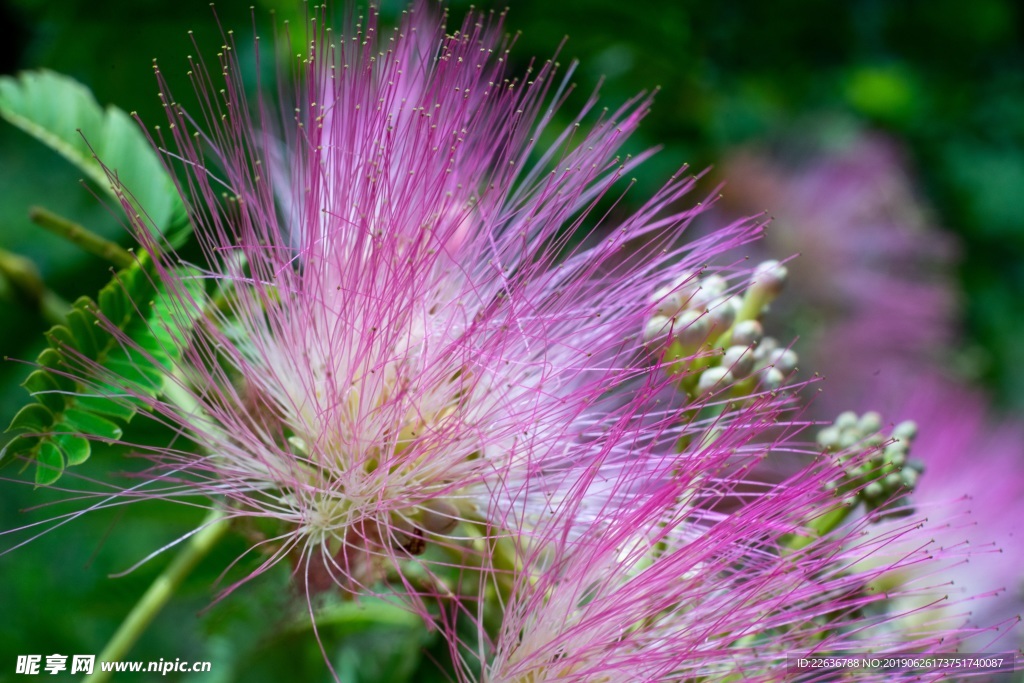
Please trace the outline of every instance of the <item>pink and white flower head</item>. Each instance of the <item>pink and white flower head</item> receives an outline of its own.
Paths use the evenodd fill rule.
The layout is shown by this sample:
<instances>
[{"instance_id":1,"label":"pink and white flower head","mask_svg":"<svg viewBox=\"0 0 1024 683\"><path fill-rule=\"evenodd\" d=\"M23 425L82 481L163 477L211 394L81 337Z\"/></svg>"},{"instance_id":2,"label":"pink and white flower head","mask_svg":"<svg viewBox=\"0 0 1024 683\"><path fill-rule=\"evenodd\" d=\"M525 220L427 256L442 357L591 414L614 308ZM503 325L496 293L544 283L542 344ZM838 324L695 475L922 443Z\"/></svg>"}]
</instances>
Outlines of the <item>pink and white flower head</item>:
<instances>
[{"instance_id":1,"label":"pink and white flower head","mask_svg":"<svg viewBox=\"0 0 1024 683\"><path fill-rule=\"evenodd\" d=\"M231 44L222 48L219 85L200 63L191 72L203 105L201 124L175 104L161 75L172 139L159 142L187 172L182 189L203 255L198 276L136 216L134 230L155 261L163 285L178 297L178 313L190 326L201 310L175 378L176 401L149 401L155 416L185 433L194 445L143 449L155 460L149 495L214 499L235 519L262 520L257 536L274 561L291 557L311 590L337 583L347 590L364 590L433 543L454 546L470 526L476 535L510 519L495 502L530 483L541 506L572 471L659 456L687 430L680 406L659 406L658 388L671 380L637 349L653 306L648 294L673 280L667 264L692 270L758 234L757 222L743 221L684 248L679 236L697 211L670 208L694 185L695 177L675 178L633 215L614 219L595 215L594 208L636 160L622 160L615 154L643 117L651 98L641 96L602 116L588 134L575 123L562 131L549 132L552 112L568 89L548 61L520 80L508 77L500 17L473 14L452 34L419 4L392 33L381 35L373 16L336 39L318 15L295 89L248 100ZM571 235L592 224L592 246L574 246ZM555 142L542 150L536 141L551 134Z\"/></svg>"},{"instance_id":2,"label":"pink and white flower head","mask_svg":"<svg viewBox=\"0 0 1024 683\"><path fill-rule=\"evenodd\" d=\"M874 514L797 550L786 541L837 503L824 484L837 473L830 464L810 468L791 480L744 491L751 484L726 475L728 463L708 461L702 471L717 474L693 488L683 475L654 486L644 467L623 467L611 480L587 481L530 534L533 549L510 590L500 630L490 639L481 614L482 649L472 650L452 636L453 655L463 662L461 681L598 683L682 680L788 681L787 656L816 653L938 652L955 647L957 619L939 612L947 586L920 581L885 594L872 587L887 571L931 563L957 552L918 537L920 519L905 519L882 532L867 532ZM925 602L912 609L928 625L913 636L890 626L908 615L892 610L893 601L905 593ZM593 499L609 501L609 488L633 504L606 504L601 515L590 515ZM857 680L889 680L890 672L858 670ZM830 680L808 670L800 680ZM641 495L634 488L637 478L646 485ZM729 506L714 506L713 500L732 500Z\"/></svg>"}]
</instances>

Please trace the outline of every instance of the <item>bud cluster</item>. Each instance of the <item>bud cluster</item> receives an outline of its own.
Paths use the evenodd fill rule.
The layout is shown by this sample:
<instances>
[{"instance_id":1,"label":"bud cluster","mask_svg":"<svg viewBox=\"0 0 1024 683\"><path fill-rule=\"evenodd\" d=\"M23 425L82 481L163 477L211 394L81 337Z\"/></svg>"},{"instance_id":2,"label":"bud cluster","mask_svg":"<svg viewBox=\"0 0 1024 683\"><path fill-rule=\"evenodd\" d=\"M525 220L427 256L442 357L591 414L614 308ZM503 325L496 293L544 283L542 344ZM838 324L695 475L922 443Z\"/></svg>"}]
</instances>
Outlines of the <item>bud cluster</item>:
<instances>
[{"instance_id":1,"label":"bud cluster","mask_svg":"<svg viewBox=\"0 0 1024 683\"><path fill-rule=\"evenodd\" d=\"M863 502L869 511L884 507L901 495L913 490L924 467L922 461L909 457L909 450L917 434L917 425L912 421L905 421L896 425L887 436L883 431L879 414L871 410L859 416L850 410L839 415L834 423L818 432L817 442L826 452L837 453L840 463L850 463L841 479L831 482L830 486L850 499L851 507L858 502Z\"/></svg>"},{"instance_id":2,"label":"bud cluster","mask_svg":"<svg viewBox=\"0 0 1024 683\"><path fill-rule=\"evenodd\" d=\"M765 335L760 318L781 291L787 277L787 268L776 260L768 260L756 267L744 292L729 291L726 279L719 275L685 274L671 284L656 291L652 297L653 314L645 326L643 337L648 350L664 354L668 371L680 377L680 388L693 398L728 389L729 395L738 398L759 390L777 390L797 367L798 357L792 349L781 346L775 338Z\"/></svg>"}]
</instances>

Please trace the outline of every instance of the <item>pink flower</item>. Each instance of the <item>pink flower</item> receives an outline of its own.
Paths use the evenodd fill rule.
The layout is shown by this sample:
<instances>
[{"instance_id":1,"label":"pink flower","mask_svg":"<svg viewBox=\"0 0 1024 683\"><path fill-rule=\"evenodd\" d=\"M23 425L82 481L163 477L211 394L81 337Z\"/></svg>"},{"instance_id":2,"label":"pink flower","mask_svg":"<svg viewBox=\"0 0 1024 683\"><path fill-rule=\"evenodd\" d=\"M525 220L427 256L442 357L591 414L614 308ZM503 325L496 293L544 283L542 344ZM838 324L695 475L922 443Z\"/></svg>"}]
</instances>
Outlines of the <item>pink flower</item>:
<instances>
[{"instance_id":1,"label":"pink flower","mask_svg":"<svg viewBox=\"0 0 1024 683\"><path fill-rule=\"evenodd\" d=\"M449 626L469 613L485 631L489 591L505 611L493 651L482 654L487 680L648 680L747 674L763 651L771 654L753 680L777 677L783 651L894 642L881 628L891 616L867 613L885 599L865 591L883 571L929 560L927 539L869 569L849 569L899 538L914 538L914 522L859 541L869 519L796 549L785 542L836 504L825 485L836 474L832 465L813 465L779 485L760 482L750 472L770 452L810 448L789 440L801 425L784 416L795 400L780 388L783 370L796 356L783 347L757 359L753 346L765 342L755 318L780 287L787 269L775 261L758 268L742 302L727 277L684 277L759 234L757 221L742 221L683 246L682 233L699 210L674 207L697 179L674 178L636 213L622 218L597 207L639 160L615 156L651 101L638 96L584 131L577 124L552 132L552 113L569 88L548 61L519 80L509 78L500 18L473 14L450 36L421 3L389 35L380 35L374 17L337 40L318 21L294 91L248 99L231 44L223 48L218 81L199 63L192 72L204 108L193 120L175 103L161 77L171 127L159 144L185 169L182 194L190 209L201 262L191 265L130 212L136 236L154 261L161 286L174 296L171 337L186 342L163 398L141 396L126 378L104 375L96 381L123 387L181 437L168 446L134 445L154 463L126 497L160 497L223 510L266 556L254 575L281 561L291 561L308 594L335 586L352 593L383 591L381 581L402 585L418 611ZM926 648L947 632L941 629L908 644ZM480 581L468 596L447 581ZM712 335L735 352L730 356L704 343ZM122 335L137 360L150 352ZM733 335L738 318L757 330Z\"/></svg>"},{"instance_id":2,"label":"pink flower","mask_svg":"<svg viewBox=\"0 0 1024 683\"><path fill-rule=\"evenodd\" d=\"M146 495L218 501L235 520L253 520L248 530L274 563L288 556L313 591L336 583L351 591L370 590L379 579L407 580L396 568L403 561L426 562L431 544L461 553L470 528L478 535L510 520L501 509L508 492L530 487L537 511L572 473L624 461L658 459L684 433L683 406L658 406L658 389L671 381L636 350L653 305L649 293L673 280L668 267L696 269L721 251L753 239L759 226L747 220L682 248L680 236L696 211L670 208L695 185L692 175L673 179L635 215L612 220L593 213L598 203L639 159L619 159L616 151L639 123L651 99L640 96L601 118L588 134L576 125L550 132L551 111L569 87L548 61L520 80L508 77L500 18L472 14L453 35L418 4L391 34L380 35L374 17L337 40L327 30L315 34L296 89L276 106L267 94L249 101L230 44L222 52L222 86L198 63L191 73L203 102L202 128L175 103L161 77L175 153L186 171L185 197L203 255L198 274L135 218L136 236L155 258L163 286L177 295L182 324L201 314L174 380L175 399L149 402L157 418L181 431L187 441L171 447L138 447L154 460ZM593 224L591 246L577 246L569 239L584 223ZM554 135L552 146L540 150L536 141Z\"/></svg>"},{"instance_id":3,"label":"pink flower","mask_svg":"<svg viewBox=\"0 0 1024 683\"><path fill-rule=\"evenodd\" d=\"M893 421L913 419L920 434L912 452L926 467L912 500L929 518L929 531L941 546L953 548L969 537L971 558L942 570L952 596L996 596L973 602L971 624L1004 628L1019 621L1024 602L1024 544L1020 542L1017 520L1024 517L1024 428L1019 421L997 419L983 394L956 375L953 360L957 333L956 244L938 228L928 206L915 194L913 177L897 143L881 135L860 132L842 147L828 146L799 161L773 159L747 153L736 154L729 169L736 193L752 206L769 206L778 219L769 234L770 246L785 253L798 248L804 256L794 262L790 305L813 311L811 328L800 332L809 368L826 375L823 392L815 404L816 416L831 419L840 409L877 410ZM970 650L1020 646L1020 628L1005 638L987 631L969 642ZM907 570L899 575L909 581L915 573Z\"/></svg>"},{"instance_id":4,"label":"pink flower","mask_svg":"<svg viewBox=\"0 0 1024 683\"><path fill-rule=\"evenodd\" d=\"M494 683L509 681L610 683L618 681L721 680L777 681L786 678L788 657L810 654L947 651L958 643L957 620L940 611L948 605L946 584L920 582L887 592L878 590L876 583L890 571L932 566L959 553L920 537L921 519L905 519L869 533L877 521L873 514L798 551L787 545L787 534L803 534L805 523L837 505L824 484L838 473L834 466L822 464L778 485L761 484L752 495L749 483L728 475L727 460L706 459L699 466L700 477L689 478L684 464L676 477L651 490L651 479L642 467L624 468L611 480L581 484L574 497L553 511L526 542L532 549L509 592L501 626L479 663L460 649L453 633L454 655L465 662L461 680ZM913 609L914 617L929 625L912 636L892 626L908 616L892 605L905 595L928 604ZM607 505L580 527L581 510L609 499L608 490L633 499L631 504ZM860 669L856 680L888 680L892 673ZM640 496L629 494L638 479L649 486ZM846 466L857 467L861 459L852 455ZM721 446L736 446L727 434ZM566 538L567 528L577 529L576 537ZM770 446L786 450L784 441Z\"/></svg>"}]
</instances>

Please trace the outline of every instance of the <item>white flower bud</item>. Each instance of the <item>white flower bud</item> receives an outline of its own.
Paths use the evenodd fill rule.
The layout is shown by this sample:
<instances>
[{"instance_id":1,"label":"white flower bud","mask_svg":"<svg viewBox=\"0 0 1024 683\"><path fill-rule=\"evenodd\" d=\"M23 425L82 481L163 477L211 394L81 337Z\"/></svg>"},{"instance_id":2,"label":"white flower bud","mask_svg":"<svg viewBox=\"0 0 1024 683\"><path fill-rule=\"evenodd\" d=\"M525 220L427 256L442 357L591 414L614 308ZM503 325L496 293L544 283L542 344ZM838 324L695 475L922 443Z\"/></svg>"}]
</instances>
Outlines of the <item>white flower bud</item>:
<instances>
[{"instance_id":1,"label":"white flower bud","mask_svg":"<svg viewBox=\"0 0 1024 683\"><path fill-rule=\"evenodd\" d=\"M838 447L841 435L840 430L834 426L829 426L820 430L817 437L817 443L822 447L830 449Z\"/></svg>"},{"instance_id":2,"label":"white flower bud","mask_svg":"<svg viewBox=\"0 0 1024 683\"><path fill-rule=\"evenodd\" d=\"M777 260L768 260L763 262L756 267L752 276L751 286L757 288L768 296L769 300L774 299L781 291L785 283L788 276L788 269Z\"/></svg>"},{"instance_id":3,"label":"white flower bud","mask_svg":"<svg viewBox=\"0 0 1024 683\"><path fill-rule=\"evenodd\" d=\"M918 471L912 468L904 468L900 473L903 485L907 488L914 488L920 475Z\"/></svg>"},{"instance_id":4,"label":"white flower bud","mask_svg":"<svg viewBox=\"0 0 1024 683\"><path fill-rule=\"evenodd\" d=\"M726 331L734 323L736 316L736 310L729 300L722 298L717 298L709 307L709 314L711 317L711 324L715 331L720 334Z\"/></svg>"},{"instance_id":5,"label":"white flower bud","mask_svg":"<svg viewBox=\"0 0 1024 683\"><path fill-rule=\"evenodd\" d=\"M918 431L917 424L911 420L906 420L896 425L891 433L893 437L901 440L911 441L916 438Z\"/></svg>"},{"instance_id":6,"label":"white flower bud","mask_svg":"<svg viewBox=\"0 0 1024 683\"><path fill-rule=\"evenodd\" d=\"M734 345L729 347L725 352L721 362L721 366L729 369L737 379L742 379L748 376L753 369L754 361L754 355L752 350L747 346Z\"/></svg>"},{"instance_id":7,"label":"white flower bud","mask_svg":"<svg viewBox=\"0 0 1024 683\"><path fill-rule=\"evenodd\" d=\"M720 296L716 291L701 288L691 297L687 304L687 308L703 312L708 310L715 305Z\"/></svg>"},{"instance_id":8,"label":"white flower bud","mask_svg":"<svg viewBox=\"0 0 1024 683\"><path fill-rule=\"evenodd\" d=\"M692 310L685 310L677 318L673 329L677 341L685 347L694 348L706 341L710 331L710 320L708 315L702 311Z\"/></svg>"},{"instance_id":9,"label":"white flower bud","mask_svg":"<svg viewBox=\"0 0 1024 683\"><path fill-rule=\"evenodd\" d=\"M660 288L652 295L651 300L655 305L655 316L662 316L670 318L676 315L687 306L689 301L698 288L698 279L692 274L683 274L675 279L671 284Z\"/></svg>"},{"instance_id":10,"label":"white flower bud","mask_svg":"<svg viewBox=\"0 0 1024 683\"><path fill-rule=\"evenodd\" d=\"M868 411L861 416L857 425L862 434L870 434L878 431L881 427L881 417L879 413L874 411Z\"/></svg>"},{"instance_id":11,"label":"white flower bud","mask_svg":"<svg viewBox=\"0 0 1024 683\"><path fill-rule=\"evenodd\" d=\"M864 496L870 498L880 498L884 492L883 486L878 481L873 481L863 488L863 492Z\"/></svg>"},{"instance_id":12,"label":"white flower bud","mask_svg":"<svg viewBox=\"0 0 1024 683\"><path fill-rule=\"evenodd\" d=\"M841 430L851 429L856 427L858 422L858 418L855 412L851 411L844 411L835 420L835 426Z\"/></svg>"},{"instance_id":13,"label":"white flower bud","mask_svg":"<svg viewBox=\"0 0 1024 683\"><path fill-rule=\"evenodd\" d=\"M850 448L861 441L861 434L854 429L844 429L840 431L839 447L844 450Z\"/></svg>"},{"instance_id":14,"label":"white flower bud","mask_svg":"<svg viewBox=\"0 0 1024 683\"><path fill-rule=\"evenodd\" d=\"M746 320L737 323L733 331L732 339L732 343L741 346L750 346L759 343L763 336L763 329L760 323L755 320Z\"/></svg>"},{"instance_id":15,"label":"white flower bud","mask_svg":"<svg viewBox=\"0 0 1024 683\"><path fill-rule=\"evenodd\" d=\"M765 364L778 347L777 341L772 337L768 336L761 339L755 348L755 360Z\"/></svg>"},{"instance_id":16,"label":"white flower bud","mask_svg":"<svg viewBox=\"0 0 1024 683\"><path fill-rule=\"evenodd\" d=\"M772 365L784 374L789 374L795 370L798 362L798 356L792 349L777 349L769 356L769 360Z\"/></svg>"},{"instance_id":17,"label":"white flower bud","mask_svg":"<svg viewBox=\"0 0 1024 683\"><path fill-rule=\"evenodd\" d=\"M713 274L700 279L700 286L702 290L713 293L715 296L719 296L724 293L727 288L727 281L721 275Z\"/></svg>"},{"instance_id":18,"label":"white flower bud","mask_svg":"<svg viewBox=\"0 0 1024 683\"><path fill-rule=\"evenodd\" d=\"M863 444L865 448L877 448L883 445L886 440L880 433L873 433L863 439Z\"/></svg>"},{"instance_id":19,"label":"white flower bud","mask_svg":"<svg viewBox=\"0 0 1024 683\"><path fill-rule=\"evenodd\" d=\"M671 329L672 322L670 318L658 315L651 318L645 326L643 334L643 341L646 343L665 340Z\"/></svg>"},{"instance_id":20,"label":"white flower bud","mask_svg":"<svg viewBox=\"0 0 1024 683\"><path fill-rule=\"evenodd\" d=\"M767 390L772 391L781 387L785 379L784 375L777 368L766 368L759 373L759 378L761 387Z\"/></svg>"},{"instance_id":21,"label":"white flower bud","mask_svg":"<svg viewBox=\"0 0 1024 683\"><path fill-rule=\"evenodd\" d=\"M719 366L706 369L701 375L697 387L697 394L702 395L708 393L717 388L722 388L733 383L734 379L733 375L726 367Z\"/></svg>"}]
</instances>

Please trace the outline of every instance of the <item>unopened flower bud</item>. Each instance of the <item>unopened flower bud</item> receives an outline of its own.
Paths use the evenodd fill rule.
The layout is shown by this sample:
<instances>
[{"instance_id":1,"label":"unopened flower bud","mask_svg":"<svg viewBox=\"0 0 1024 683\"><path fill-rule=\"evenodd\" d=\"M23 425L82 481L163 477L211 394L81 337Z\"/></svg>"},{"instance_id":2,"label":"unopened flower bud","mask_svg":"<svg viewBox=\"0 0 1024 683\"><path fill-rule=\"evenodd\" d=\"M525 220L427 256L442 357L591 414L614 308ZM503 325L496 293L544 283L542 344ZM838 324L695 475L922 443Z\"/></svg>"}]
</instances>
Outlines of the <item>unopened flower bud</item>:
<instances>
[{"instance_id":1,"label":"unopened flower bud","mask_svg":"<svg viewBox=\"0 0 1024 683\"><path fill-rule=\"evenodd\" d=\"M715 306L720 298L720 293L703 287L695 292L687 304L687 308L699 311L706 311Z\"/></svg>"},{"instance_id":2,"label":"unopened flower bud","mask_svg":"<svg viewBox=\"0 0 1024 683\"><path fill-rule=\"evenodd\" d=\"M851 411L843 411L836 419L834 424L838 429L843 430L855 428L858 422L858 418L855 412Z\"/></svg>"},{"instance_id":3,"label":"unopened flower bud","mask_svg":"<svg viewBox=\"0 0 1024 683\"><path fill-rule=\"evenodd\" d=\"M778 369L769 367L762 370L759 374L759 378L761 387L767 390L772 391L781 387L785 379L784 375Z\"/></svg>"},{"instance_id":4,"label":"unopened flower bud","mask_svg":"<svg viewBox=\"0 0 1024 683\"><path fill-rule=\"evenodd\" d=\"M842 449L847 449L860 442L861 438L860 434L856 430L850 429L841 430L841 432L838 446Z\"/></svg>"},{"instance_id":5,"label":"unopened flower bud","mask_svg":"<svg viewBox=\"0 0 1024 683\"><path fill-rule=\"evenodd\" d=\"M911 420L906 420L896 425L892 432L892 436L898 439L911 441L916 438L918 430L917 424Z\"/></svg>"},{"instance_id":6,"label":"unopened flower bud","mask_svg":"<svg viewBox=\"0 0 1024 683\"><path fill-rule=\"evenodd\" d=\"M778 343L773 337L767 336L762 338L755 348L754 359L761 363L767 363L772 354L778 349Z\"/></svg>"},{"instance_id":7,"label":"unopened flower bud","mask_svg":"<svg viewBox=\"0 0 1024 683\"><path fill-rule=\"evenodd\" d=\"M919 474L923 474L925 470L925 462L918 458L908 458L904 466L904 470L908 468L915 470Z\"/></svg>"},{"instance_id":8,"label":"unopened flower bud","mask_svg":"<svg viewBox=\"0 0 1024 683\"><path fill-rule=\"evenodd\" d=\"M731 327L736 317L736 310L729 300L722 298L717 298L709 307L709 314L711 318L711 325L717 333L721 333Z\"/></svg>"},{"instance_id":9,"label":"unopened flower bud","mask_svg":"<svg viewBox=\"0 0 1024 683\"><path fill-rule=\"evenodd\" d=\"M727 288L727 281L721 275L713 274L700 279L700 288L704 291L713 293L715 296L719 296L724 293Z\"/></svg>"},{"instance_id":10,"label":"unopened flower bud","mask_svg":"<svg viewBox=\"0 0 1024 683\"><path fill-rule=\"evenodd\" d=\"M777 349L769 356L769 360L772 365L784 374L789 374L795 370L798 362L798 356L792 349Z\"/></svg>"},{"instance_id":11,"label":"unopened flower bud","mask_svg":"<svg viewBox=\"0 0 1024 683\"><path fill-rule=\"evenodd\" d=\"M736 324L732 335L732 343L741 346L751 346L760 342L763 336L763 329L760 323L755 320L745 320Z\"/></svg>"},{"instance_id":12,"label":"unopened flower bud","mask_svg":"<svg viewBox=\"0 0 1024 683\"><path fill-rule=\"evenodd\" d=\"M878 498L882 496L884 492L883 486L878 481L873 481L863 488L863 495L870 498Z\"/></svg>"},{"instance_id":13,"label":"unopened flower bud","mask_svg":"<svg viewBox=\"0 0 1024 683\"><path fill-rule=\"evenodd\" d=\"M755 287L765 292L768 296L769 300L774 299L781 291L785 283L788 276L788 269L777 260L768 260L763 262L756 267L752 277L751 288Z\"/></svg>"},{"instance_id":14,"label":"unopened flower bud","mask_svg":"<svg viewBox=\"0 0 1024 683\"><path fill-rule=\"evenodd\" d=\"M415 528L409 520L400 514L391 514L391 543L393 548L406 550L411 555L419 555L426 551L426 543L420 529Z\"/></svg>"},{"instance_id":15,"label":"unopened flower bud","mask_svg":"<svg viewBox=\"0 0 1024 683\"><path fill-rule=\"evenodd\" d=\"M683 306L684 302L678 292L660 290L651 298L656 302L654 310L655 317L672 317L679 313Z\"/></svg>"},{"instance_id":16,"label":"unopened flower bud","mask_svg":"<svg viewBox=\"0 0 1024 683\"><path fill-rule=\"evenodd\" d=\"M748 346L735 345L730 347L725 351L720 365L730 370L735 378L742 379L748 376L753 369L754 363L754 355L752 350Z\"/></svg>"},{"instance_id":17,"label":"unopened flower bud","mask_svg":"<svg viewBox=\"0 0 1024 683\"><path fill-rule=\"evenodd\" d=\"M672 322L671 319L660 315L656 315L649 320L645 326L643 334L643 339L645 343L650 343L658 341L664 341L671 329Z\"/></svg>"},{"instance_id":18,"label":"unopened flower bud","mask_svg":"<svg viewBox=\"0 0 1024 683\"><path fill-rule=\"evenodd\" d=\"M310 456L308 445L305 440L297 436L289 436L287 439L288 444L292 447L292 452L296 455L304 458Z\"/></svg>"},{"instance_id":19,"label":"unopened flower bud","mask_svg":"<svg viewBox=\"0 0 1024 683\"><path fill-rule=\"evenodd\" d=\"M881 447L885 443L886 439L882 434L876 432L863 438L863 444L866 449L873 449Z\"/></svg>"},{"instance_id":20,"label":"unopened flower bud","mask_svg":"<svg viewBox=\"0 0 1024 683\"><path fill-rule=\"evenodd\" d=\"M675 339L686 348L694 348L703 343L708 337L710 330L710 322L709 317L704 311L686 310L677 316L674 328Z\"/></svg>"},{"instance_id":21,"label":"unopened flower bud","mask_svg":"<svg viewBox=\"0 0 1024 683\"><path fill-rule=\"evenodd\" d=\"M458 525L459 519L457 507L442 499L432 499L420 505L420 520L422 529L429 533L441 535L449 533Z\"/></svg>"},{"instance_id":22,"label":"unopened flower bud","mask_svg":"<svg viewBox=\"0 0 1024 683\"><path fill-rule=\"evenodd\" d=\"M861 433L865 435L876 432L881 429L881 417L879 413L874 411L868 411L861 416L857 425Z\"/></svg>"},{"instance_id":23,"label":"unopened flower bud","mask_svg":"<svg viewBox=\"0 0 1024 683\"><path fill-rule=\"evenodd\" d=\"M820 430L817 437L817 443L821 446L827 449L836 449L839 445L841 434L839 428L835 426L829 426Z\"/></svg>"},{"instance_id":24,"label":"unopened flower bud","mask_svg":"<svg viewBox=\"0 0 1024 683\"><path fill-rule=\"evenodd\" d=\"M729 385L735 380L728 368L719 366L706 369L701 375L697 387L697 393L701 395L711 392L714 389Z\"/></svg>"},{"instance_id":25,"label":"unopened flower bud","mask_svg":"<svg viewBox=\"0 0 1024 683\"><path fill-rule=\"evenodd\" d=\"M902 484L907 488L913 488L915 487L919 477L918 471L912 468L904 468L900 473L902 480Z\"/></svg>"}]
</instances>

